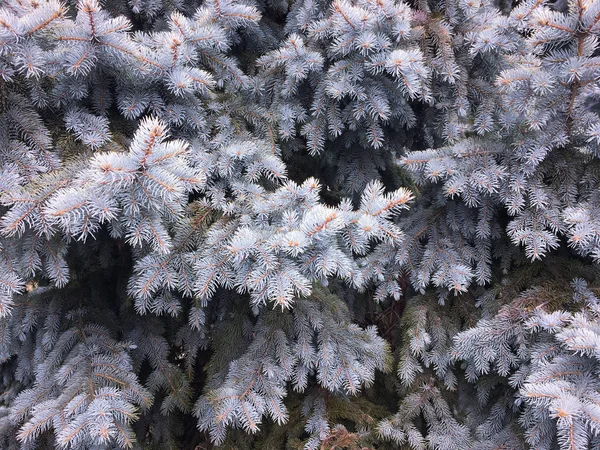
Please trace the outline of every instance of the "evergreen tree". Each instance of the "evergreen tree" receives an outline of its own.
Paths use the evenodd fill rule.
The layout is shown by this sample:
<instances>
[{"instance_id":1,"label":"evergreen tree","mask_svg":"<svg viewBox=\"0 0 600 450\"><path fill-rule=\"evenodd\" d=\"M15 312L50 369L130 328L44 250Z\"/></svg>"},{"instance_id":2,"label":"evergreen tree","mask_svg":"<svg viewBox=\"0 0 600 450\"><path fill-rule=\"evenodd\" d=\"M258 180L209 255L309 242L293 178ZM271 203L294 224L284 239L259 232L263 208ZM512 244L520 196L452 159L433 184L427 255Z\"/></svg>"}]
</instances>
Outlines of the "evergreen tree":
<instances>
[{"instance_id":1,"label":"evergreen tree","mask_svg":"<svg viewBox=\"0 0 600 450\"><path fill-rule=\"evenodd\" d=\"M600 0L527 0L513 3L495 0L71 0L1 0L0 9L0 448L7 449L475 449L600 449L600 294L597 281L600 258Z\"/></svg>"}]
</instances>

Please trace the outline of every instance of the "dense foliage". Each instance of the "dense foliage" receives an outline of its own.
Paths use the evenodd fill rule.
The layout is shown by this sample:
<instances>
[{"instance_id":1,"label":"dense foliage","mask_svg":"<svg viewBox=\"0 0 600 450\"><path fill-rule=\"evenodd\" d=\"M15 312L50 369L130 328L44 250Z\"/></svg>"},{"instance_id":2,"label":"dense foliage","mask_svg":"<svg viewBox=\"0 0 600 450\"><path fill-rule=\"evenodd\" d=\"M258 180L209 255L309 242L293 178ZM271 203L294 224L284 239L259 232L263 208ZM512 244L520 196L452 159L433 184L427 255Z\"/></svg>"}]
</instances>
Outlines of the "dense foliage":
<instances>
[{"instance_id":1,"label":"dense foliage","mask_svg":"<svg viewBox=\"0 0 600 450\"><path fill-rule=\"evenodd\" d=\"M596 287L600 257L600 0L520 0L109 0L0 0L0 449L480 449L600 449L600 293Z\"/></svg>"}]
</instances>

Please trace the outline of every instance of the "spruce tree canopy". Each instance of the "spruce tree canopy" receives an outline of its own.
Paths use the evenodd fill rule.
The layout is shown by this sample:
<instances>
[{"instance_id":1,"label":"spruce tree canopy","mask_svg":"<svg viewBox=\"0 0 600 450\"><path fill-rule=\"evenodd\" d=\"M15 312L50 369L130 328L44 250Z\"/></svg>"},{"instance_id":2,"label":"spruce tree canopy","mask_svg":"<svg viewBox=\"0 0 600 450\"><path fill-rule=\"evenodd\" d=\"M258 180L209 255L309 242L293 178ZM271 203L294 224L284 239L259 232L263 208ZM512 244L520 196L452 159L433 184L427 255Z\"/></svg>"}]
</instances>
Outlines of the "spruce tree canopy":
<instances>
[{"instance_id":1,"label":"spruce tree canopy","mask_svg":"<svg viewBox=\"0 0 600 450\"><path fill-rule=\"evenodd\" d=\"M582 450L600 448L600 136L600 0L130 0L0 0L0 448L5 450L240 449Z\"/></svg>"}]
</instances>

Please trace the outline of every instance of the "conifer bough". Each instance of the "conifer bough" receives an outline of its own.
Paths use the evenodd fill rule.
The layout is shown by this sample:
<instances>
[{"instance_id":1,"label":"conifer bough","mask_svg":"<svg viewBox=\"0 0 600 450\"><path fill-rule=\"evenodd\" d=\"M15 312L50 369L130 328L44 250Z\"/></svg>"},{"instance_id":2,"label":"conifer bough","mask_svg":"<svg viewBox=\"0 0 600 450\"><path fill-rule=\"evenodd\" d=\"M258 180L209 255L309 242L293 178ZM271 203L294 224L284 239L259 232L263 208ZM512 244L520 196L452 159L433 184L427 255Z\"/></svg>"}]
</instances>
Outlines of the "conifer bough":
<instances>
[{"instance_id":1,"label":"conifer bough","mask_svg":"<svg viewBox=\"0 0 600 450\"><path fill-rule=\"evenodd\" d=\"M600 0L425 0L421 1L365 0L3 0L0 4L0 449L395 449L430 450L544 449L578 450L600 448L600 301L597 281L600 258Z\"/></svg>"}]
</instances>

